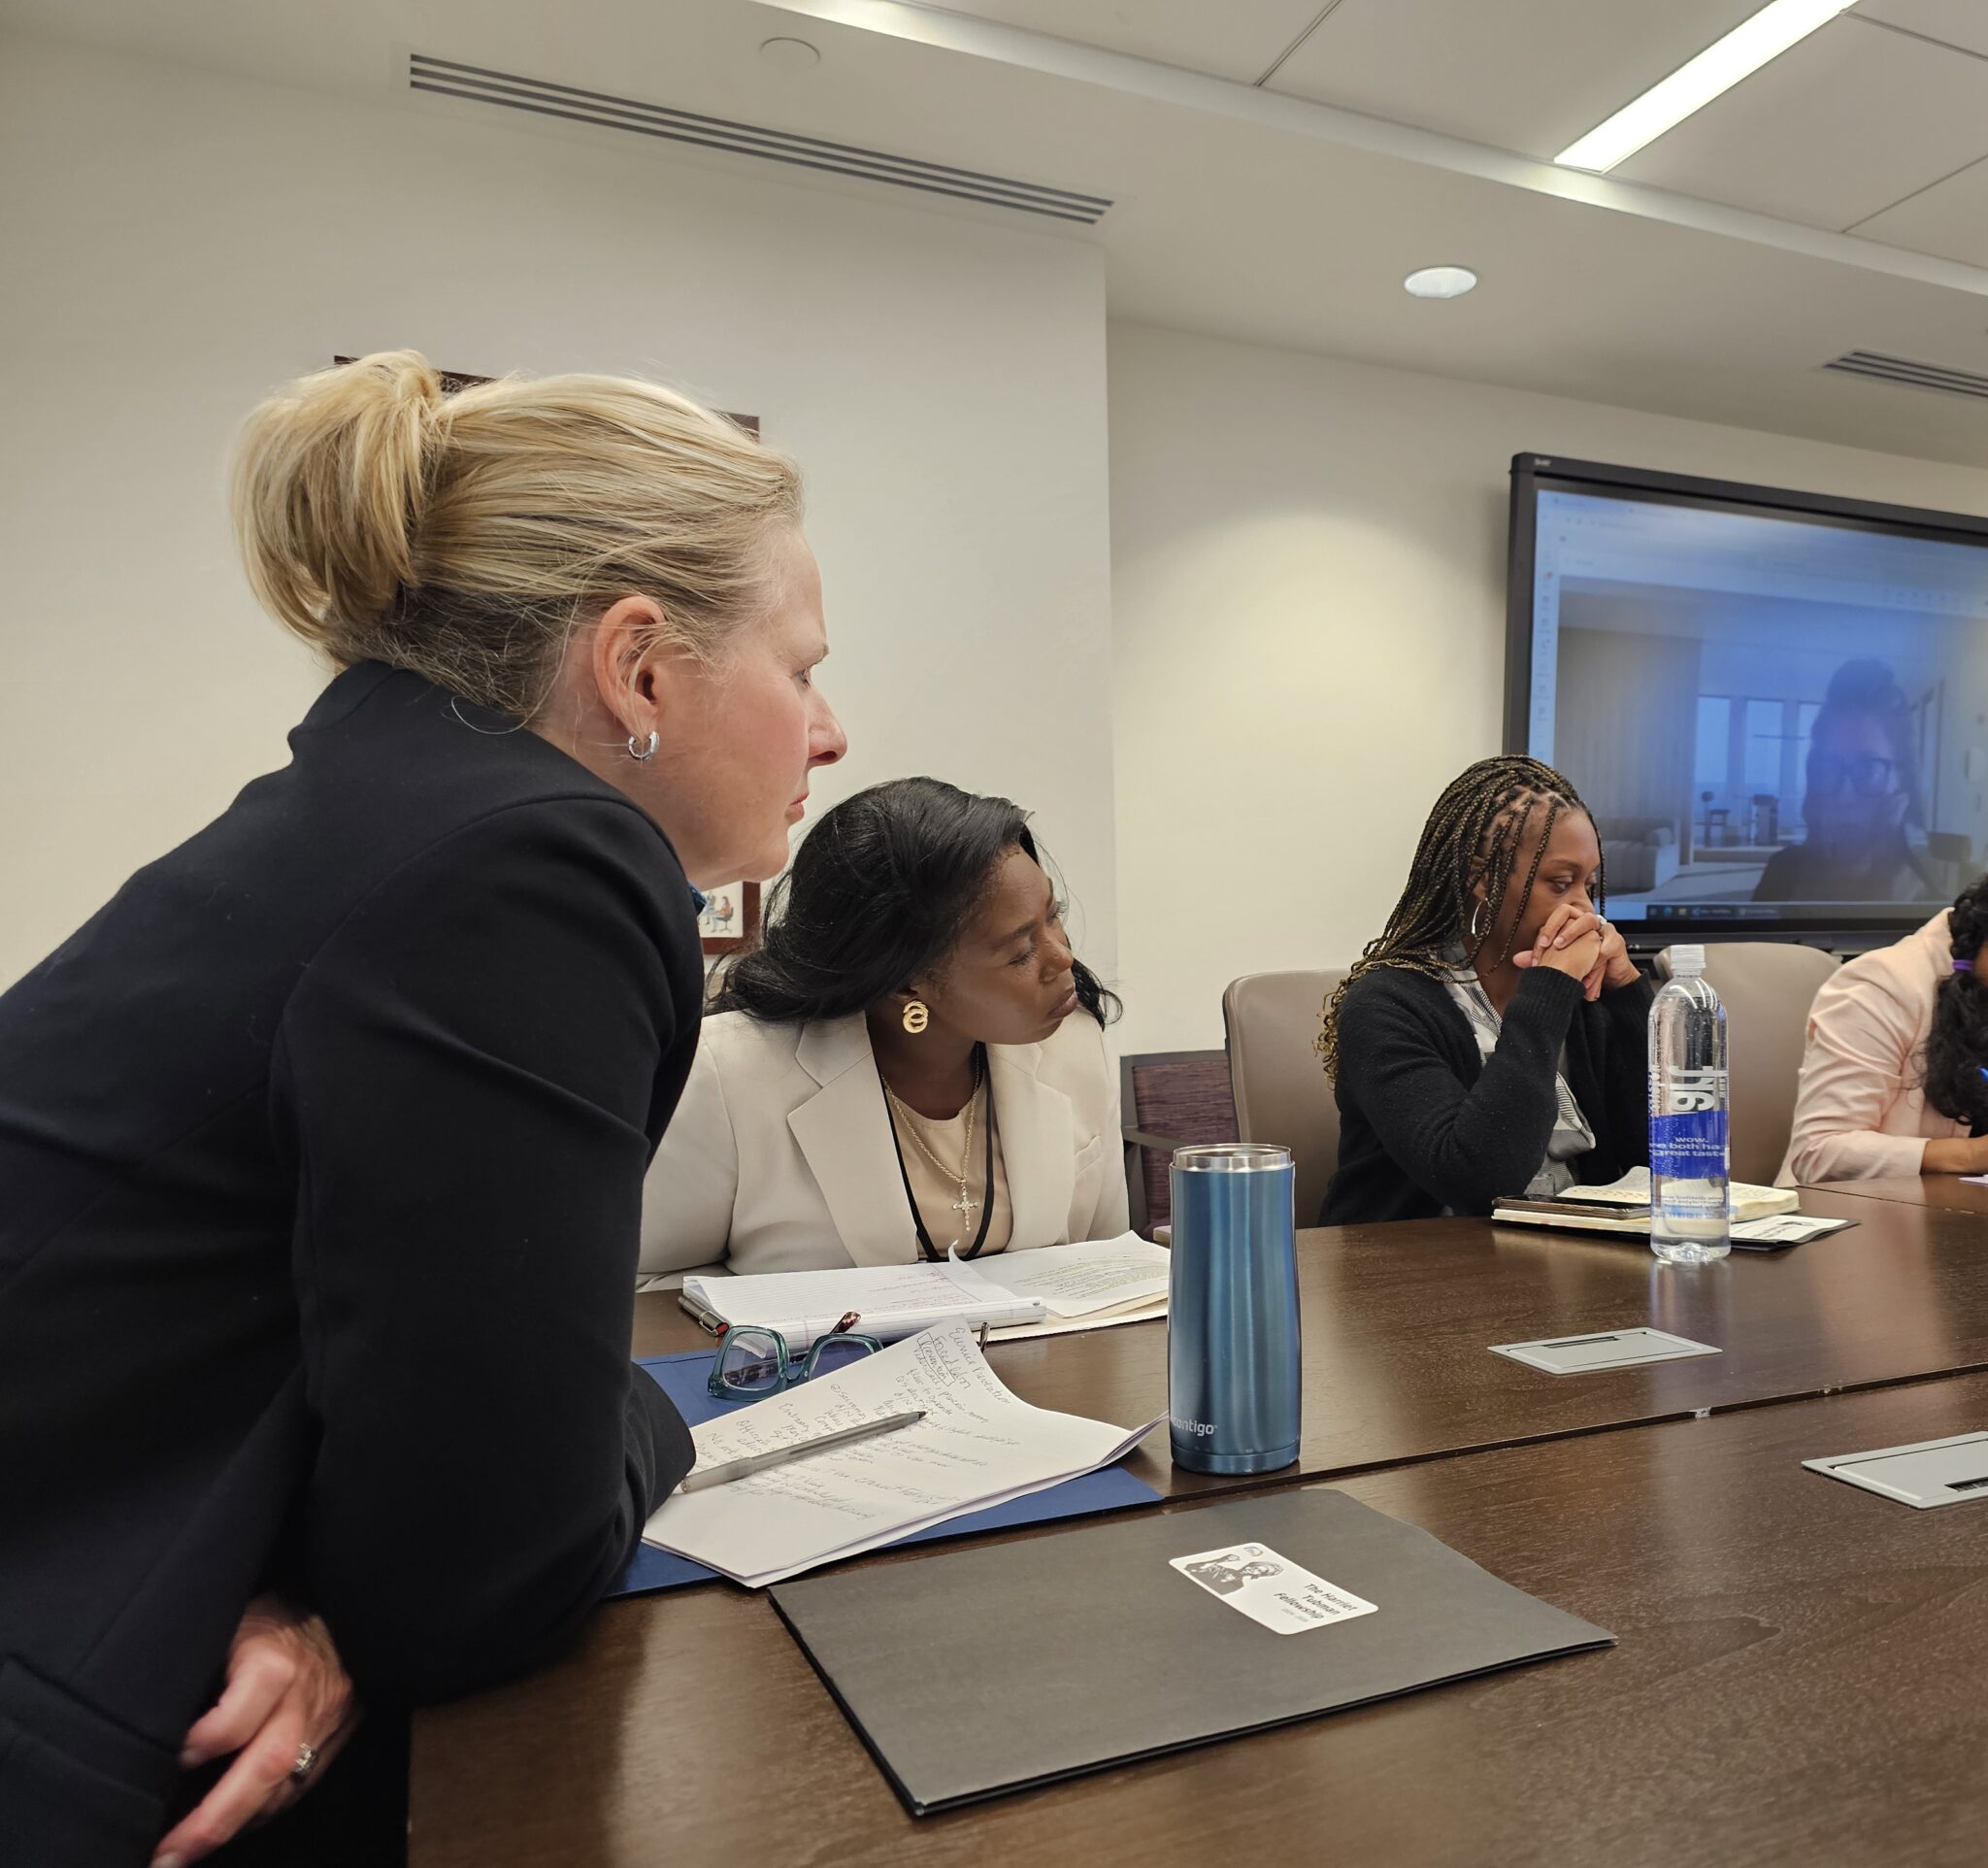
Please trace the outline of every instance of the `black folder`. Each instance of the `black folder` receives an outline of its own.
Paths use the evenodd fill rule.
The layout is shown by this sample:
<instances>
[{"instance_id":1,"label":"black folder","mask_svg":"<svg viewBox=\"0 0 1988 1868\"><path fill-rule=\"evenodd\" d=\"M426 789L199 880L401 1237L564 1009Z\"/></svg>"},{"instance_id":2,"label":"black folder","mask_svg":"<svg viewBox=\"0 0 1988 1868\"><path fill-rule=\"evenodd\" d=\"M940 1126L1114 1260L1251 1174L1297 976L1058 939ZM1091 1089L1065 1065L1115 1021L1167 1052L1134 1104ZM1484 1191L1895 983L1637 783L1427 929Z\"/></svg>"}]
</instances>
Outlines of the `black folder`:
<instances>
[{"instance_id":1,"label":"black folder","mask_svg":"<svg viewBox=\"0 0 1988 1868\"><path fill-rule=\"evenodd\" d=\"M1424 1532L1323 1487L1128 1520L780 1584L770 1596L909 1810L919 1815L1539 1659L1612 1645L1613 1635L1512 1588ZM1170 1559L1254 1543L1374 1606L1375 1612L1285 1635L1262 1625L1171 1565Z\"/></svg>"}]
</instances>

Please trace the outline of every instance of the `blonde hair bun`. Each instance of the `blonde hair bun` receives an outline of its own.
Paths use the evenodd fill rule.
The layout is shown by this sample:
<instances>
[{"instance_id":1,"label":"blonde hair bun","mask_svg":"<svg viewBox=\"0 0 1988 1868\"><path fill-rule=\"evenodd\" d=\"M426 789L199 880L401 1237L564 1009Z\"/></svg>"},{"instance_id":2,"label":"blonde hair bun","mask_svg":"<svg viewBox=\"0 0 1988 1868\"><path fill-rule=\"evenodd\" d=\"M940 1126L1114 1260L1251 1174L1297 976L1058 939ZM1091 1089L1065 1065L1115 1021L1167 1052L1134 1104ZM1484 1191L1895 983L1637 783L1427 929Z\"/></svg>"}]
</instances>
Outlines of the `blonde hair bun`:
<instances>
[{"instance_id":1,"label":"blonde hair bun","mask_svg":"<svg viewBox=\"0 0 1988 1868\"><path fill-rule=\"evenodd\" d=\"M424 517L428 441L445 400L441 377L417 351L381 352L305 377L253 411L241 436L232 485L233 514L251 589L275 617L306 641L336 651L387 614L401 589L415 583L415 544Z\"/></svg>"},{"instance_id":2,"label":"blonde hair bun","mask_svg":"<svg viewBox=\"0 0 1988 1868\"><path fill-rule=\"evenodd\" d=\"M708 658L766 603L772 532L800 520L801 487L794 464L723 417L666 387L637 379L592 375L497 379L449 393L423 355L408 350L378 353L303 378L253 411L242 434L232 480L233 516L250 585L272 616L343 666L371 657L412 670L480 704L526 720L543 702L572 631L625 594L647 595L664 616L663 637Z\"/></svg>"}]
</instances>

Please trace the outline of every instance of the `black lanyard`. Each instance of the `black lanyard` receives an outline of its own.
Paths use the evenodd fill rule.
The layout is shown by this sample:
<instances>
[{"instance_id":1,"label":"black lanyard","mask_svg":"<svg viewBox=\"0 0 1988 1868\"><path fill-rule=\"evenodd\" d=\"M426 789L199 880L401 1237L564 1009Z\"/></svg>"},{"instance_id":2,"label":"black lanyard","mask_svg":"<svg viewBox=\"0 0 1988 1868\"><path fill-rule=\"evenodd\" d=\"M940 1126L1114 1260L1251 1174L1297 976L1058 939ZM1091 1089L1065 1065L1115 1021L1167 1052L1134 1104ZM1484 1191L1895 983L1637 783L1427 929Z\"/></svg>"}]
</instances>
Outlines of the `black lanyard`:
<instances>
[{"instance_id":1,"label":"black lanyard","mask_svg":"<svg viewBox=\"0 0 1988 1868\"><path fill-rule=\"evenodd\" d=\"M879 1084L882 1089L902 1184L913 1222L922 1259L939 1262L945 1255L935 1247L930 1237L909 1179L887 1084L883 1084L879 1069ZM994 1113L990 1073L982 1073L987 1088L987 1111L985 1124L984 1194L982 1218L972 1245L962 1255L970 1259L978 1255L987 1238L993 1210L993 1163Z\"/></svg>"}]
</instances>

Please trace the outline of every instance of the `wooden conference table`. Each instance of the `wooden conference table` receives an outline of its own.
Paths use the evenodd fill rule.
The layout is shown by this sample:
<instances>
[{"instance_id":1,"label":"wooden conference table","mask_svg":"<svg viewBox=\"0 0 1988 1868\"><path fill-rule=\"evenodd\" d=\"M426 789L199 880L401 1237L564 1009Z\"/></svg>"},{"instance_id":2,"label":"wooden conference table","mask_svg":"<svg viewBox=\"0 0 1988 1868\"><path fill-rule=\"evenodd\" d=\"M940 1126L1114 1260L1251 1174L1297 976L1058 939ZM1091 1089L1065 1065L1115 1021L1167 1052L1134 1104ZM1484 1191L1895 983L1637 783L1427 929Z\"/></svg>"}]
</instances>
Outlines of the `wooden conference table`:
<instances>
[{"instance_id":1,"label":"wooden conference table","mask_svg":"<svg viewBox=\"0 0 1988 1868\"><path fill-rule=\"evenodd\" d=\"M532 1678L418 1718L412 1798L414 1868L732 1861L743 1847L792 1861L1210 1861L1243 1848L1315 1840L1340 1861L1978 1861L1988 1819L1978 1683L1988 1665L1988 1519L1965 1507L1919 1513L1803 1470L1800 1460L1988 1427L1988 1223L1938 1206L1814 1190L1803 1210L1857 1218L1856 1227L1796 1249L1690 1269L1660 1267L1640 1245L1450 1220L1301 1234L1307 1427L1299 1465L1261 1481L1211 1480L1173 1470L1159 1432L1130 1464L1182 1512L1225 1490L1332 1477L1357 1498L1422 1526L1514 1584L1615 1631L1620 1646L918 1820L907 1815L764 1598L718 1584L604 1605L574 1653ZM1164 1328L1146 1324L992 1347L1002 1379L1031 1402L1129 1423L1165 1406ZM1487 1345L1641 1323L1721 1345L1720 1357L1554 1379L1487 1352ZM638 1299L637 1354L709 1346L669 1298Z\"/></svg>"},{"instance_id":2,"label":"wooden conference table","mask_svg":"<svg viewBox=\"0 0 1988 1868\"><path fill-rule=\"evenodd\" d=\"M1920 1177L1895 1178L1829 1184L1817 1191L1988 1216L1988 1185L1971 1184L1958 1175L1938 1174Z\"/></svg>"}]
</instances>

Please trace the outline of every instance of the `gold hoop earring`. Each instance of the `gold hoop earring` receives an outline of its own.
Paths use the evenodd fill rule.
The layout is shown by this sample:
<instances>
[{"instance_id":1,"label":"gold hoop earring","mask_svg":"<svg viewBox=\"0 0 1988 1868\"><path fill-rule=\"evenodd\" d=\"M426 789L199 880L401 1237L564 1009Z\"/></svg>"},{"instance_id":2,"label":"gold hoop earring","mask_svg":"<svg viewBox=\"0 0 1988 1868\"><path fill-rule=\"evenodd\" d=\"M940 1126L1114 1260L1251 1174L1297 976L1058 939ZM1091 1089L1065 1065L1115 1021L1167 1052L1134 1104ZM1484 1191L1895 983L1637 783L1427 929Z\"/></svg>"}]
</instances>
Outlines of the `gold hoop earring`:
<instances>
[{"instance_id":1,"label":"gold hoop earring","mask_svg":"<svg viewBox=\"0 0 1988 1868\"><path fill-rule=\"evenodd\" d=\"M903 1028L908 1033L915 1035L923 1032L929 1024L929 1009L922 1001L913 999L906 1006L902 1017Z\"/></svg>"}]
</instances>

